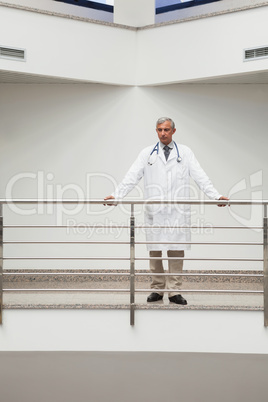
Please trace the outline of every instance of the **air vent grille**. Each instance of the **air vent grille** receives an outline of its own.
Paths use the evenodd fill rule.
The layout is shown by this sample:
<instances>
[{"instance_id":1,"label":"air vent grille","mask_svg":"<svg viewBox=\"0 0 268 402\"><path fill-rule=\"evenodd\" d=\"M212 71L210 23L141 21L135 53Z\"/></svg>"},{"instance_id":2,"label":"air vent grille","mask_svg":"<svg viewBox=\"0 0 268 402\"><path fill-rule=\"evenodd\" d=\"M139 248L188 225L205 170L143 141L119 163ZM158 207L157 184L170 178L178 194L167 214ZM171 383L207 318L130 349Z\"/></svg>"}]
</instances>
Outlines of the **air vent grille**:
<instances>
[{"instance_id":1,"label":"air vent grille","mask_svg":"<svg viewBox=\"0 0 268 402\"><path fill-rule=\"evenodd\" d=\"M25 59L25 50L16 48L11 48L0 46L0 58L6 58L19 61L24 61Z\"/></svg>"},{"instance_id":2,"label":"air vent grille","mask_svg":"<svg viewBox=\"0 0 268 402\"><path fill-rule=\"evenodd\" d=\"M263 47L248 49L245 50L244 57L245 60L252 60L262 58L267 58L268 56L268 45L267 47Z\"/></svg>"}]
</instances>

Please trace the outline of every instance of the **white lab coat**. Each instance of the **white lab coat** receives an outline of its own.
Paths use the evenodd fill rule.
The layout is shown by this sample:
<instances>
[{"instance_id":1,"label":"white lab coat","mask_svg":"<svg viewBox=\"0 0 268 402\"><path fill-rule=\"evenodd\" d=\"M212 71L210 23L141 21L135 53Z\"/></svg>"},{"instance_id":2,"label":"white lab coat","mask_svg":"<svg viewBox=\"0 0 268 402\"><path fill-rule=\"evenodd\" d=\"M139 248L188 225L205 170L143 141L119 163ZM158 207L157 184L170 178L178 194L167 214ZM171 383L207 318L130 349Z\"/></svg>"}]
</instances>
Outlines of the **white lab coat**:
<instances>
[{"instance_id":1,"label":"white lab coat","mask_svg":"<svg viewBox=\"0 0 268 402\"><path fill-rule=\"evenodd\" d=\"M185 145L177 144L182 161L178 163L176 147L174 145L166 162L163 149L159 145L159 152L155 162L152 166L148 164L148 158L154 147L150 146L142 150L138 157L112 195L117 199L122 199L135 187L142 177L144 177L144 199L151 199L167 200L186 199L190 199L190 175L202 191L211 199L219 199L221 195L213 186L209 178L199 164L192 151ZM174 244L151 244L147 245L147 250L183 250L190 249L190 245L186 244L175 244L178 242L191 241L191 231L188 229L191 223L191 209L190 205L166 205L146 205L145 210L145 224L153 225L153 229L146 229L146 240L149 242L175 242ZM174 229L174 226L184 226L187 228L179 229ZM157 228L160 226L167 226L167 229Z\"/></svg>"}]
</instances>

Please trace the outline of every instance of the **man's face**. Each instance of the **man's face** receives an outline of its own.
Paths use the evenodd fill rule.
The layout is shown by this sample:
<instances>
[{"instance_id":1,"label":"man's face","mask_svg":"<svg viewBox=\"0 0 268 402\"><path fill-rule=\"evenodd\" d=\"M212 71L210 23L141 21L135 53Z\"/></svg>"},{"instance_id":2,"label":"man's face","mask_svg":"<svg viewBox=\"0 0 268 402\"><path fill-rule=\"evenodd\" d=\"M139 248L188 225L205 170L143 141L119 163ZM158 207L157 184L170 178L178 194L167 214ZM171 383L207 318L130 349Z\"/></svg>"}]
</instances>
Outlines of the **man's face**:
<instances>
[{"instance_id":1,"label":"man's face","mask_svg":"<svg viewBox=\"0 0 268 402\"><path fill-rule=\"evenodd\" d=\"M167 145L172 141L172 137L176 130L177 129L172 129L171 124L171 122L167 121L163 122L165 123L159 124L157 126L156 131L158 135L159 140L165 145Z\"/></svg>"}]
</instances>

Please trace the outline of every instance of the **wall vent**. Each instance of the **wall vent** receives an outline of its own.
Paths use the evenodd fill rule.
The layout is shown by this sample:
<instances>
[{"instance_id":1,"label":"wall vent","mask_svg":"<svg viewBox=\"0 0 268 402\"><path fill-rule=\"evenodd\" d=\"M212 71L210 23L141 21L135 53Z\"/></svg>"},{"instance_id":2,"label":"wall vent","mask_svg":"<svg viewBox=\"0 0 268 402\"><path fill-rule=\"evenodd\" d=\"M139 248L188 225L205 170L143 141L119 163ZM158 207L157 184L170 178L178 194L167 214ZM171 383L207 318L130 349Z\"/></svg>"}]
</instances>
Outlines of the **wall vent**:
<instances>
[{"instance_id":1,"label":"wall vent","mask_svg":"<svg viewBox=\"0 0 268 402\"><path fill-rule=\"evenodd\" d=\"M262 47L247 49L244 50L244 60L246 61L250 60L254 60L262 58L268 58L268 46L264 47Z\"/></svg>"},{"instance_id":2,"label":"wall vent","mask_svg":"<svg viewBox=\"0 0 268 402\"><path fill-rule=\"evenodd\" d=\"M1 46L0 46L0 58L5 58L18 61L25 61L25 55L26 57L25 50L23 49L16 48L12 48Z\"/></svg>"}]
</instances>

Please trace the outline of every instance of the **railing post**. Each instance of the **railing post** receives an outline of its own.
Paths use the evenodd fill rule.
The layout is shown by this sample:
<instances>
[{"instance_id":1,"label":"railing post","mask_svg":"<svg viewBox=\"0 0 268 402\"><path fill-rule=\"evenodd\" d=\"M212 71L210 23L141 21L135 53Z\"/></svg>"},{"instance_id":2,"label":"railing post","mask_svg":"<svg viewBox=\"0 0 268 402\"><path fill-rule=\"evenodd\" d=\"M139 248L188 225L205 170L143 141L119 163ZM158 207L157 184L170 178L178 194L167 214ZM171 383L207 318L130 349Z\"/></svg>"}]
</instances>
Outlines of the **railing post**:
<instances>
[{"instance_id":1,"label":"railing post","mask_svg":"<svg viewBox=\"0 0 268 402\"><path fill-rule=\"evenodd\" d=\"M135 317L135 265L135 225L134 208L134 204L131 204L130 228L130 325L134 327Z\"/></svg>"},{"instance_id":2,"label":"railing post","mask_svg":"<svg viewBox=\"0 0 268 402\"><path fill-rule=\"evenodd\" d=\"M263 223L263 264L264 284L264 326L267 327L268 325L268 223L267 208L267 204L264 204Z\"/></svg>"},{"instance_id":3,"label":"railing post","mask_svg":"<svg viewBox=\"0 0 268 402\"><path fill-rule=\"evenodd\" d=\"M3 299L3 204L0 204L0 324L2 324L2 317Z\"/></svg>"}]
</instances>

